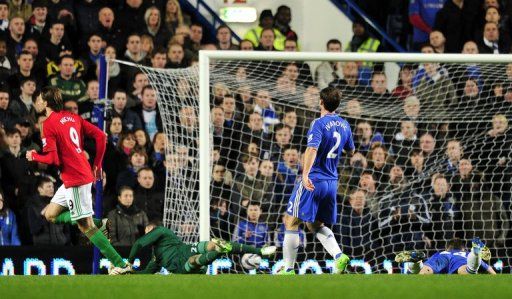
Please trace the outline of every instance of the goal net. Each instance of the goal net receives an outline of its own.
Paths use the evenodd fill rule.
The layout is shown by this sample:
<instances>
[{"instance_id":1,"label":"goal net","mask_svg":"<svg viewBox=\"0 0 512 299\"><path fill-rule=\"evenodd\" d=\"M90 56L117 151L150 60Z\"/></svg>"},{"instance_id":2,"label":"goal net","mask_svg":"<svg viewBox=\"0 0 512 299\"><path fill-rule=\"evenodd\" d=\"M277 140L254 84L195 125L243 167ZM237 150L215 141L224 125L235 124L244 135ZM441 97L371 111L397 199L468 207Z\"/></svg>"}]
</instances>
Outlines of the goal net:
<instances>
[{"instance_id":1,"label":"goal net","mask_svg":"<svg viewBox=\"0 0 512 299\"><path fill-rule=\"evenodd\" d=\"M394 253L403 250L421 250L429 254L446 248L453 238L459 238L466 247L475 236L487 242L493 256L490 264L508 268L511 249L510 239L511 165L512 132L509 128L512 100L512 64L491 62L490 56L406 55L380 54L362 56L358 54L279 53L268 57L264 53L202 53L202 65L180 70L159 70L141 67L157 91L158 103L169 144L166 152L167 180L164 222L187 241L217 237L257 246L269 244L282 248L284 233L283 217L296 180L301 178L302 165L301 160L307 141L305 137L312 121L319 116L319 83L325 82L340 89L343 99L338 111L352 126L356 152L352 157L344 155L339 164L338 200L338 220L330 226L344 252L351 257L350 271L369 273L399 272L402 267L393 261ZM325 273L333 270L332 259L313 235L301 227L297 268L302 272ZM260 272L278 271L282 255L278 254L276 258L261 265ZM233 264L224 264L228 271L244 271L236 259Z\"/></svg>"}]
</instances>

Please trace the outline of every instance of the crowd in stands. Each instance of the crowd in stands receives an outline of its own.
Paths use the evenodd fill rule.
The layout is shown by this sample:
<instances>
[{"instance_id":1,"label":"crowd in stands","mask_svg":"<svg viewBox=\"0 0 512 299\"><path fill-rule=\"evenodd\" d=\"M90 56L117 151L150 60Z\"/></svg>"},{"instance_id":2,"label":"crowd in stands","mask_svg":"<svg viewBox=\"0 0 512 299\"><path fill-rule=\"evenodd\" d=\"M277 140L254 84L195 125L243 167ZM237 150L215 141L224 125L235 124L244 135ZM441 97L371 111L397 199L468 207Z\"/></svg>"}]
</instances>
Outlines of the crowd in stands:
<instances>
[{"instance_id":1,"label":"crowd in stands","mask_svg":"<svg viewBox=\"0 0 512 299\"><path fill-rule=\"evenodd\" d=\"M508 122L512 97L512 63L499 74L485 72L477 66L469 66L461 71L448 65L433 63L401 65L397 87L390 91L383 65L369 62L323 62L313 70L307 62L251 63L244 65L225 64L230 80L213 82L211 116L214 144L211 189L211 223L213 235L257 246L269 243L282 244L284 229L281 219L296 179L301 173L301 158L309 125L318 115L319 91L328 86L340 88L344 98L342 113L352 125L357 151L352 157L346 157L340 167L339 200L340 219L333 229L348 255L377 257L403 248L441 249L449 238L456 236L467 239L477 234L499 248L504 246L510 223L510 185L512 137ZM177 0L75 1L44 0L22 1L0 1L0 103L1 141L0 245L82 244L74 227L47 223L40 214L61 183L57 167L27 162L25 151L42 148L40 127L46 117L34 98L40 88L49 84L62 89L66 109L93 123L95 102L99 98L98 61L100 54L156 68L184 68L195 65L199 49L258 51L300 51L300 38L290 26L291 10L286 6L261 12L259 24L247 32L240 43L235 42L229 27L222 25L216 29L216 43L203 43L203 26L184 14ZM131 245L149 221L163 218L166 176L190 175L197 167L198 112L195 107L182 106L177 113L178 135L187 136L188 144L174 144L164 133L155 90L144 73L111 60L109 64L109 97L112 101L107 122L108 145L104 163L104 210L112 225L112 244ZM462 13L471 1L417 1L410 4L410 19L415 29L414 45L422 53L508 53L510 49L506 16L498 1L480 1L472 20ZM327 40L326 52L378 52L384 50L381 42L368 31L365 23L356 20L353 24L353 38L346 46L336 39ZM476 125L438 121L443 118L486 109L490 115ZM176 86L176 97L199 94L192 85L185 81ZM301 244L305 252L314 252L317 244L301 229ZM83 147L92 160L94 156L94 141L84 140ZM378 112L380 106L393 115L390 120ZM190 224L179 234L196 228Z\"/></svg>"}]
</instances>

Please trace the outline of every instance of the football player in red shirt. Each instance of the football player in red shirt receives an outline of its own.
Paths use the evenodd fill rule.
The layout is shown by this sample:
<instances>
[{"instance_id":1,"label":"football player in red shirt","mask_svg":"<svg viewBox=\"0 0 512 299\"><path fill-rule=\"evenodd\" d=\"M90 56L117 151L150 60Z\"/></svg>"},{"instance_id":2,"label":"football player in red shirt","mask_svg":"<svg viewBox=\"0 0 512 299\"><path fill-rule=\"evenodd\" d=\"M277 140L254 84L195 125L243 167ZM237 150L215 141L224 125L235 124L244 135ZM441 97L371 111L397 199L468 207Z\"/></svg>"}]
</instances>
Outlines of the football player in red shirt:
<instances>
[{"instance_id":1,"label":"football player in red shirt","mask_svg":"<svg viewBox=\"0 0 512 299\"><path fill-rule=\"evenodd\" d=\"M81 231L112 263L116 268L115 274L124 274L132 271L131 265L124 262L105 236L95 225L101 225L101 220L92 219L93 213L91 187L94 181L101 178L102 171L101 166L106 147L106 135L99 129L83 119L78 115L65 111L60 90L55 87L44 87L35 102L45 107L47 119L42 123L41 134L43 145L43 154L39 154L34 150L26 152L26 158L31 161L60 166L62 183L49 204L44 211L44 215L47 220L54 223L76 223ZM94 138L96 145L96 155L92 171L81 142L85 136Z\"/></svg>"}]
</instances>

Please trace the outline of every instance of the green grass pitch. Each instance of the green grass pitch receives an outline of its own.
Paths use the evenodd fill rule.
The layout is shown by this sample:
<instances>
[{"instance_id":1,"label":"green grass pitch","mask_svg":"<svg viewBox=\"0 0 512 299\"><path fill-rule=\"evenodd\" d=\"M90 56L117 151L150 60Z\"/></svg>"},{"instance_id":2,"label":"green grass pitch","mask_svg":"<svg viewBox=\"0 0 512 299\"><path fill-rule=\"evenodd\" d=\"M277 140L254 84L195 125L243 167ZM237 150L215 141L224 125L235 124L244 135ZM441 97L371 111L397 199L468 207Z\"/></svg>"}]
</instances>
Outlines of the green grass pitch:
<instances>
[{"instance_id":1,"label":"green grass pitch","mask_svg":"<svg viewBox=\"0 0 512 299\"><path fill-rule=\"evenodd\" d=\"M158 275L100 276L78 275L80 276L28 276L0 277L0 298L55 298L65 298L69 299L80 298L98 299L123 298L200 298L204 299L221 298L227 299L232 298L242 299L253 298L265 299L270 298L290 299L303 298L324 298L328 299L343 298L372 298L379 299L390 298L394 299L431 298L441 299L448 298L466 299L473 298L512 298L512 275L491 276L487 275L461 276L454 275L424 276L400 275L347 275L343 276L325 275L315 275L278 277L267 275L221 275L217 276L195 275L176 275L162 276Z\"/></svg>"}]
</instances>

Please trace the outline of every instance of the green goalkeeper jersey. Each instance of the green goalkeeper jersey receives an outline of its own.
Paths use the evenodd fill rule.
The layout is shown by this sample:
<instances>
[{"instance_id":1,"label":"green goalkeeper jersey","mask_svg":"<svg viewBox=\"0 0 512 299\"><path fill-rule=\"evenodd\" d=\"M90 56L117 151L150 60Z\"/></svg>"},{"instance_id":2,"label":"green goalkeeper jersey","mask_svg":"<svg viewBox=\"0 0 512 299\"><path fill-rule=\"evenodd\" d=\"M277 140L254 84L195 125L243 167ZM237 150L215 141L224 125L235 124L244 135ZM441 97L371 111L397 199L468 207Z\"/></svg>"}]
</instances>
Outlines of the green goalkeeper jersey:
<instances>
[{"instance_id":1,"label":"green goalkeeper jersey","mask_svg":"<svg viewBox=\"0 0 512 299\"><path fill-rule=\"evenodd\" d=\"M191 246L184 244L179 237L173 231L161 226L157 226L153 230L137 240L132 247L129 256L129 262L132 264L136 256L141 249L147 246L153 246L153 257L151 261L144 270L137 272L140 273L154 273L159 271L163 267L172 272L178 267L177 263L182 263L183 259L189 255L186 251L190 252L190 249L185 249Z\"/></svg>"}]
</instances>

